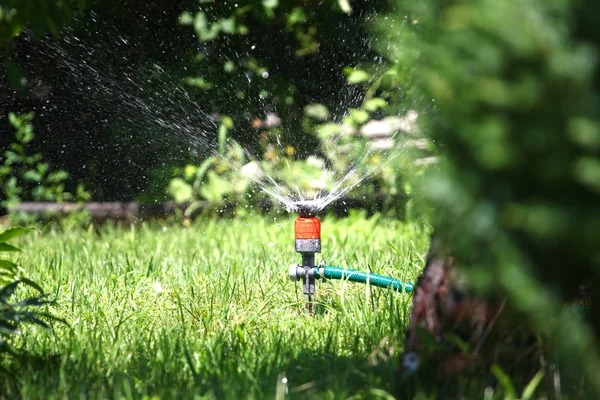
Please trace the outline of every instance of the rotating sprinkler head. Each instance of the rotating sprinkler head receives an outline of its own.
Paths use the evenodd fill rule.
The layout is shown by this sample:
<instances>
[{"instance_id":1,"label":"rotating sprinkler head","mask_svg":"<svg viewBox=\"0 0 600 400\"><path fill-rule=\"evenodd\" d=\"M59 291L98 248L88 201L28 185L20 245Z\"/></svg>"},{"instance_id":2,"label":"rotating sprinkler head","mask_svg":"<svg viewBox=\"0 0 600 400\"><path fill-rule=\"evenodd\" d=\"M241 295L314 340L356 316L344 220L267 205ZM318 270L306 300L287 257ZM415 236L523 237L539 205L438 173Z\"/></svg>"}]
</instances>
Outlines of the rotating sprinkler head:
<instances>
[{"instance_id":1,"label":"rotating sprinkler head","mask_svg":"<svg viewBox=\"0 0 600 400\"><path fill-rule=\"evenodd\" d=\"M300 217L304 217L307 218L311 217L315 217L318 212L321 211L322 207L316 201L312 200L304 200L300 201L293 202L292 209L298 213Z\"/></svg>"}]
</instances>

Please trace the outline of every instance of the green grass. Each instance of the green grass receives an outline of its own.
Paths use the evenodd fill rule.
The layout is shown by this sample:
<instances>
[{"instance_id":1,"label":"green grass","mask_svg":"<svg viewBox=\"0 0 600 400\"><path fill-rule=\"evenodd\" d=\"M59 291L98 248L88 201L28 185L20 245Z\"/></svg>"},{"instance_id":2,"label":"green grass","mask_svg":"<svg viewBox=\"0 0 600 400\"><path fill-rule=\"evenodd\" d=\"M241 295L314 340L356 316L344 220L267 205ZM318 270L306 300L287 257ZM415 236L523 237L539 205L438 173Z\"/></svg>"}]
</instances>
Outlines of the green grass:
<instances>
[{"instance_id":1,"label":"green grass","mask_svg":"<svg viewBox=\"0 0 600 400\"><path fill-rule=\"evenodd\" d=\"M19 260L29 277L41 284L58 303L50 311L69 322L69 326L55 325L51 332L28 327L19 342L33 357L15 361L1 361L15 377L0 382L0 391L7 398L152 398L281 398L285 392L289 397L344 398L375 398L394 391L394 376L410 306L410 296L340 281L318 282L317 295L320 307L315 316L304 315L301 286L287 279L288 266L300 260L293 247L293 220L255 217L244 219L219 219L197 220L190 228L174 225L144 224L136 226L65 230L53 229L28 235L15 242L25 249ZM356 215L350 219L323 219L323 257L331 265L371 271L414 282L422 266L428 242L428 228L419 222L405 223L376 216L369 219Z\"/></svg>"}]
</instances>

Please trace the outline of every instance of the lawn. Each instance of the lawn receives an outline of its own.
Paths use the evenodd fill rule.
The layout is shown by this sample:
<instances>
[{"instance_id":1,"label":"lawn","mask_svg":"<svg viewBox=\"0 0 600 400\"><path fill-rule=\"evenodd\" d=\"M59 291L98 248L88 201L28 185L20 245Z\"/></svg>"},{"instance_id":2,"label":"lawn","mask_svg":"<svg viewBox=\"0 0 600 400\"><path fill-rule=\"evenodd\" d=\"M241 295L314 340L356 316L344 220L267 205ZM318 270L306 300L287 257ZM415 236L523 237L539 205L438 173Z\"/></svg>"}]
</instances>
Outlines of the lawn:
<instances>
[{"instance_id":1,"label":"lawn","mask_svg":"<svg viewBox=\"0 0 600 400\"><path fill-rule=\"evenodd\" d=\"M0 391L7 398L194 398L273 398L313 396L319 398L374 398L395 390L393 380L411 302L411 296L343 281L318 282L317 297L320 306L315 316L305 315L300 284L289 281L287 274L289 264L301 261L293 246L293 218L253 217L234 219L199 219L189 227L155 222L119 227L110 226L70 229L54 228L32 233L13 242L24 249L19 259L29 277L41 284L58 303L50 309L70 325L56 324L51 332L29 326L19 341L31 356L17 361L1 361L15 377L0 382ZM428 242L428 228L423 222L404 222L375 215L368 219L358 214L345 219L323 218L323 257L331 265L371 271L414 282L421 269Z\"/></svg>"}]
</instances>

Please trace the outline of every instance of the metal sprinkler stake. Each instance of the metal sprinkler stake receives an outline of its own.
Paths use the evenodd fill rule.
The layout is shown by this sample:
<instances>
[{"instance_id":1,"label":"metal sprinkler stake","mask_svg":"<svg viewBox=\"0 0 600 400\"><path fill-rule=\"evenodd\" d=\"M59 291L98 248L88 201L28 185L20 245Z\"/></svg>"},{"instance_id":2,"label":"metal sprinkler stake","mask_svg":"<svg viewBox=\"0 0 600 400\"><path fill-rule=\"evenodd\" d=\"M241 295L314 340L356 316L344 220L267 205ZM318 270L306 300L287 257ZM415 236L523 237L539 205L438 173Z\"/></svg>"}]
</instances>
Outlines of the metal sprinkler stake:
<instances>
[{"instance_id":1,"label":"metal sprinkler stake","mask_svg":"<svg viewBox=\"0 0 600 400\"><path fill-rule=\"evenodd\" d=\"M314 208L307 204L298 203L298 211L300 215L295 221L294 225L295 237L295 250L302 255L302 265L292 265L290 268L290 278L294 280L303 279L303 292L307 300L306 309L309 314L313 313L313 306L315 291L315 277L314 273L315 267L315 253L321 253L320 226L320 220L314 216L315 213Z\"/></svg>"}]
</instances>

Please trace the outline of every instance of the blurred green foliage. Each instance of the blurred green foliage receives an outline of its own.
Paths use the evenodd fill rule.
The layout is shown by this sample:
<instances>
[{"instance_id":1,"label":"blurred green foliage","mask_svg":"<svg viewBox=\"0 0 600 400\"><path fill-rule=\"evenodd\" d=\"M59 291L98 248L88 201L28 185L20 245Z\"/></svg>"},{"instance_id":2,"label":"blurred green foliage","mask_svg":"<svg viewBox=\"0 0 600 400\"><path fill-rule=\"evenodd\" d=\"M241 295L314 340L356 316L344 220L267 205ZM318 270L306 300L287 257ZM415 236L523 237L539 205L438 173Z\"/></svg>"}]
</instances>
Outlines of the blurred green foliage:
<instances>
[{"instance_id":1,"label":"blurred green foliage","mask_svg":"<svg viewBox=\"0 0 600 400\"><path fill-rule=\"evenodd\" d=\"M0 169L0 206L10 209L10 207L22 201L54 201L59 202L73 200L85 201L91 197L80 183L75 194L65 191L64 182L68 177L68 173L63 170L52 170L49 164L43 161L43 156L39 153L30 154L29 146L35 137L32 124L33 118L33 113L19 115L9 112L9 121L14 130L14 141L2 154Z\"/></svg>"},{"instance_id":2,"label":"blurred green foliage","mask_svg":"<svg viewBox=\"0 0 600 400\"><path fill-rule=\"evenodd\" d=\"M222 203L227 200L243 200L247 192L249 180L240 171L245 163L245 157L242 147L234 140L228 145L227 131L234 127L230 117L224 117L219 127L219 140L218 153L206 159L198 166L190 164L181 169L176 169L175 173L180 176L172 179L169 184L168 191L176 202L193 202L185 213L190 214L199 206L196 202L202 200L217 204Z\"/></svg>"},{"instance_id":3,"label":"blurred green foliage","mask_svg":"<svg viewBox=\"0 0 600 400\"><path fill-rule=\"evenodd\" d=\"M600 354L598 344L600 337L600 294L598 287L600 276L600 248L597 244L600 233L600 87L598 58L600 47L600 13L598 2L557 0L455 1L426 1L399 1L395 17L381 18L374 26L386 40L385 50L398 69L407 71L415 85L411 95L425 113L420 124L439 146L445 160L421 185L422 192L430 201L436 233L453 253L475 289L493 298L508 296L510 308L556 339L557 352L568 365L569 373L579 380L584 376L587 390L600 394ZM582 285L586 288L592 308L585 321L578 318L563 305L580 296Z\"/></svg>"},{"instance_id":4,"label":"blurred green foliage","mask_svg":"<svg viewBox=\"0 0 600 400\"><path fill-rule=\"evenodd\" d=\"M23 31L26 27L30 27L34 33L38 38L47 33L57 34L62 23L68 22L72 21L77 12L85 8L86 0L53 0L40 2L36 0L4 0L0 6L0 48L10 45L13 38Z\"/></svg>"}]
</instances>

